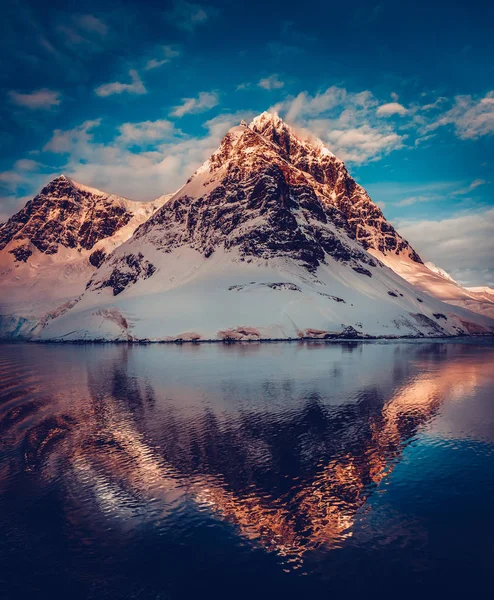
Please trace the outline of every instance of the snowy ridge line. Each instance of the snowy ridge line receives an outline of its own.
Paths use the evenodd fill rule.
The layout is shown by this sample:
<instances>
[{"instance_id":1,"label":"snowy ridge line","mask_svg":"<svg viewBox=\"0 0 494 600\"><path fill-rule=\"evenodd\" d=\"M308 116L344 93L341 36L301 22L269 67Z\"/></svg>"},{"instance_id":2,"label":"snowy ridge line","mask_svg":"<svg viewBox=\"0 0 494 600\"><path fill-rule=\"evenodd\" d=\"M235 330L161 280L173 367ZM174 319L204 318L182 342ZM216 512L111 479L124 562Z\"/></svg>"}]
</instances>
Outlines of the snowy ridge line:
<instances>
[{"instance_id":1,"label":"snowy ridge line","mask_svg":"<svg viewBox=\"0 0 494 600\"><path fill-rule=\"evenodd\" d=\"M390 225L362 187L351 178L343 163L317 140L303 141L278 117L264 112L248 126L244 123L231 129L213 154L174 195L156 200L156 205L139 206L134 216L116 200L107 204L98 191L58 177L31 203L0 228L0 236L11 236L0 255L0 284L10 291L10 301L0 300L0 335L4 337L63 342L204 342L337 340L348 339L371 340L436 338L494 334L494 319L471 311L489 310L494 304L476 297L440 272L429 269L408 242ZM26 216L38 221L45 214L51 215L43 238L23 222ZM27 244L15 238L16 232L33 232ZM94 217L87 202L98 205L99 219Z\"/></svg>"}]
</instances>

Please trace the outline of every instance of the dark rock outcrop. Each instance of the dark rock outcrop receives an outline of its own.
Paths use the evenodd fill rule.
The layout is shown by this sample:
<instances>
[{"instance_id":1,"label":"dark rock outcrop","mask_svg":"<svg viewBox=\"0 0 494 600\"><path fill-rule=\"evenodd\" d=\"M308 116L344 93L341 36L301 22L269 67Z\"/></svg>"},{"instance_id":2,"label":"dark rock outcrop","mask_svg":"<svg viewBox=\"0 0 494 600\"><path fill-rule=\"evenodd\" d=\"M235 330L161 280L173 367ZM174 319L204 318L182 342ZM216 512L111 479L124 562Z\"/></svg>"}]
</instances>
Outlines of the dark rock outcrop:
<instances>
[{"instance_id":1,"label":"dark rock outcrop","mask_svg":"<svg viewBox=\"0 0 494 600\"><path fill-rule=\"evenodd\" d=\"M12 240L29 240L34 247L45 254L56 254L61 246L68 248L91 249L98 241L111 236L128 223L133 215L123 204L113 201L111 197L97 194L82 186L76 185L69 179L62 175L48 184L16 214L0 227L0 251ZM27 260L27 258L18 258L16 252L12 251L17 260ZM25 253L18 256L26 256Z\"/></svg>"},{"instance_id":2,"label":"dark rock outcrop","mask_svg":"<svg viewBox=\"0 0 494 600\"><path fill-rule=\"evenodd\" d=\"M152 276L156 269L154 265L145 259L141 252L136 255L132 254L126 254L121 258L113 261L112 265L114 265L109 277L99 284L95 286L95 289L101 289L107 287L112 288L114 297L122 292L131 284L136 283L138 279L146 279Z\"/></svg>"}]
</instances>

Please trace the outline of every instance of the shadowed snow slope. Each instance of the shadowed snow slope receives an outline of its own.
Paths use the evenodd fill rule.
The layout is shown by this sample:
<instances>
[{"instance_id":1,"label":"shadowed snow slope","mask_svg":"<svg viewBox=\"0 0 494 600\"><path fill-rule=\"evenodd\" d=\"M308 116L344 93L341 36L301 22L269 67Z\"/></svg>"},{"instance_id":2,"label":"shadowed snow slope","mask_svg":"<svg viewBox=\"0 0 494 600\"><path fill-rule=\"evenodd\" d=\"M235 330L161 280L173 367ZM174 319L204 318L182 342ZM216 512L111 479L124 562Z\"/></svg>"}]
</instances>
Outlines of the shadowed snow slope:
<instances>
[{"instance_id":1,"label":"shadowed snow slope","mask_svg":"<svg viewBox=\"0 0 494 600\"><path fill-rule=\"evenodd\" d=\"M493 320L444 303L420 291L384 265L383 261L401 260L420 269L426 269L418 255L388 222L359 185L349 175L344 165L318 141L301 139L276 116L264 112L248 126L244 123L230 130L217 150L176 194L135 231L134 235L103 260L91 278L84 293L58 314L43 319L33 334L42 339L71 340L233 340L386 336L433 336L493 332Z\"/></svg>"}]
</instances>

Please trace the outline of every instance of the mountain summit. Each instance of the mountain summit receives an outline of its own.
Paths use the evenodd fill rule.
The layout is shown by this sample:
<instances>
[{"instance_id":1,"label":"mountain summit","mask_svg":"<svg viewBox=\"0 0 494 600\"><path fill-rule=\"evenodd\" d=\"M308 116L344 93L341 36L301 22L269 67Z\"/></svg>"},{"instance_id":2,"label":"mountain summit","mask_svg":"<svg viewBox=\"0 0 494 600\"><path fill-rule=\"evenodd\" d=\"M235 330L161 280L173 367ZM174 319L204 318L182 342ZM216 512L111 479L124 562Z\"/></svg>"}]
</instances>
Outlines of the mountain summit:
<instances>
[{"instance_id":1,"label":"mountain summit","mask_svg":"<svg viewBox=\"0 0 494 600\"><path fill-rule=\"evenodd\" d=\"M348 173L343 163L317 140L310 139L290 128L276 115L264 113L247 125L243 123L231 129L211 157L194 173L187 183L135 231L134 235L105 258L86 286L86 290L67 310L44 322L37 335L43 339L212 340L313 338L385 336L430 336L488 332L493 325L492 320L444 303L418 290L384 265L385 260L398 260L419 269L426 268L417 254L386 220L380 210Z\"/></svg>"},{"instance_id":2,"label":"mountain summit","mask_svg":"<svg viewBox=\"0 0 494 600\"><path fill-rule=\"evenodd\" d=\"M28 202L25 207L0 227L0 250L6 247L10 242L23 241L22 245L17 244L10 250L16 259L26 261L35 249L47 255L55 254L62 248L91 250L101 240L110 237L132 220L136 213L143 210L143 203L131 201L78 183L62 174L47 184L34 199ZM150 203L144 211L149 216L153 210Z\"/></svg>"}]
</instances>

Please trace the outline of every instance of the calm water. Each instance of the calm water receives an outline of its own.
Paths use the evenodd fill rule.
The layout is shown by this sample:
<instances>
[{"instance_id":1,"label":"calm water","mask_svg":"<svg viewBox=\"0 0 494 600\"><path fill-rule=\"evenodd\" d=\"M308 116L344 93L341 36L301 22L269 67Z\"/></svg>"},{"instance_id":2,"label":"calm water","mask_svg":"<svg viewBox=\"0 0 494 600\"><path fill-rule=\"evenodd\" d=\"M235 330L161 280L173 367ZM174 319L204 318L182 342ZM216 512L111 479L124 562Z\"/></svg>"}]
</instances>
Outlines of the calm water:
<instances>
[{"instance_id":1,"label":"calm water","mask_svg":"<svg viewBox=\"0 0 494 600\"><path fill-rule=\"evenodd\" d=\"M487 341L463 342L296 344L106 346L2 345L0 354L0 596L9 600L32 598L68 599L281 598L443 597L482 592L490 596L494 553L494 345Z\"/></svg>"}]
</instances>

